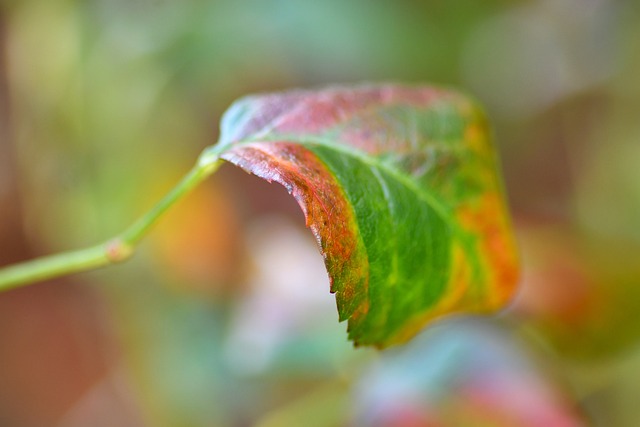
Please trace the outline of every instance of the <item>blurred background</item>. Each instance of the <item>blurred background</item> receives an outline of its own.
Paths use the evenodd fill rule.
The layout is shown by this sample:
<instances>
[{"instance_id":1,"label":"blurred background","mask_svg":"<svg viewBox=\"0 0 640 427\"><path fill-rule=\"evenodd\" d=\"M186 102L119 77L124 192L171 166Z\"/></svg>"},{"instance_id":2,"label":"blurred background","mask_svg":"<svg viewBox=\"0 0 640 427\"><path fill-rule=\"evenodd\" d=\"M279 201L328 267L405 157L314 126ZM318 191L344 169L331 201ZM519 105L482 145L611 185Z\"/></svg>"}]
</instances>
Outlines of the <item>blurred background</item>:
<instances>
[{"instance_id":1,"label":"blurred background","mask_svg":"<svg viewBox=\"0 0 640 427\"><path fill-rule=\"evenodd\" d=\"M640 426L640 167L640 3L635 0L401 0L397 1L327 0L321 2L204 0L4 0L0 5L0 265L99 242L121 231L165 193L188 170L204 147L216 141L219 117L234 99L248 93L339 83L385 80L455 86L475 96L486 108L493 123L524 264L520 291L512 307L494 317L460 317L439 322L407 345L382 352L352 348L338 319L322 262L296 203L282 190L227 166L180 204L156 228L130 263L0 294L0 425L4 427L153 426Z\"/></svg>"}]
</instances>

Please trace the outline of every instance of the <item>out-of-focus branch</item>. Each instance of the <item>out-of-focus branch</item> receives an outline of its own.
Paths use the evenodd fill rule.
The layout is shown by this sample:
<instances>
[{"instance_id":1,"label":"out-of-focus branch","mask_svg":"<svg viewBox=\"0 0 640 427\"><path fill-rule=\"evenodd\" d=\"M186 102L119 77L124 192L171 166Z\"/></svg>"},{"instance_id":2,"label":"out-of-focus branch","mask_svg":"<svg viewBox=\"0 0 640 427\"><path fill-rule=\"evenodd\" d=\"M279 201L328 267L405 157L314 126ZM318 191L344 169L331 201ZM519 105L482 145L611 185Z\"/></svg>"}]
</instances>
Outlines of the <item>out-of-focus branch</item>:
<instances>
[{"instance_id":1,"label":"out-of-focus branch","mask_svg":"<svg viewBox=\"0 0 640 427\"><path fill-rule=\"evenodd\" d=\"M206 178L212 174L220 166L220 160L214 158L197 164L164 198L120 235L103 244L83 249L40 258L0 269L0 291L6 290L40 281L94 269L123 261L132 256L139 242L168 209Z\"/></svg>"}]
</instances>

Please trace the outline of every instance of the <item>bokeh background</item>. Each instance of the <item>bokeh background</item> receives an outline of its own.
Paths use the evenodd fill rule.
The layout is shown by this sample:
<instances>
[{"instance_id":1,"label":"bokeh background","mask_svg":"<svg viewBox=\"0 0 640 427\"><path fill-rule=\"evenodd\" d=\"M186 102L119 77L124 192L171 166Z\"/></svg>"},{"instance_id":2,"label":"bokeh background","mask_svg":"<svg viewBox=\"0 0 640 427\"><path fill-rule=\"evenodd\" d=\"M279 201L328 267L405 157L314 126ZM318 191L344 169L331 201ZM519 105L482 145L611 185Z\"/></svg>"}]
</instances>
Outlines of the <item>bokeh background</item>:
<instances>
[{"instance_id":1,"label":"bokeh background","mask_svg":"<svg viewBox=\"0 0 640 427\"><path fill-rule=\"evenodd\" d=\"M148 426L639 426L640 418L640 2L633 0L399 0L395 1L327 0L320 2L284 0L6 0L0 3L0 265L99 242L120 231L165 193L187 171L203 148L216 141L219 116L234 99L248 93L339 83L385 80L457 86L484 103L493 123L524 264L520 293L510 308L493 317L460 317L439 322L407 345L380 353L347 344L344 324L339 324L322 262L297 206L282 188L262 182L228 166L172 210L127 264L0 294L0 425L7 427Z\"/></svg>"}]
</instances>

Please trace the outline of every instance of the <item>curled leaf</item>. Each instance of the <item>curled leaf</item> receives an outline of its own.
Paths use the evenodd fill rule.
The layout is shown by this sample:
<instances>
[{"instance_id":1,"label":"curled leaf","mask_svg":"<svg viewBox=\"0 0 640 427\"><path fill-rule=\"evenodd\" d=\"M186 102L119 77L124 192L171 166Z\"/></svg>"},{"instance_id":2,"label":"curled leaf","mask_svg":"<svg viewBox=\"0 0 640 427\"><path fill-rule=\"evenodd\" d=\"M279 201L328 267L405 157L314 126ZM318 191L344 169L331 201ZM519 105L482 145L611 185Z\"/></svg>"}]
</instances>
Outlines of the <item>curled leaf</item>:
<instances>
[{"instance_id":1,"label":"curled leaf","mask_svg":"<svg viewBox=\"0 0 640 427\"><path fill-rule=\"evenodd\" d=\"M349 320L349 336L355 343L383 347L408 340L430 320L450 312L490 312L503 307L513 293L518 274L516 251L503 198L496 156L490 141L486 120L480 109L467 98L457 93L439 88L392 85L365 85L353 87L337 87L316 91L296 91L247 97L236 102L223 117L220 142L209 151L263 179L284 185L302 207L308 226L317 238L337 301L340 320Z\"/></svg>"}]
</instances>

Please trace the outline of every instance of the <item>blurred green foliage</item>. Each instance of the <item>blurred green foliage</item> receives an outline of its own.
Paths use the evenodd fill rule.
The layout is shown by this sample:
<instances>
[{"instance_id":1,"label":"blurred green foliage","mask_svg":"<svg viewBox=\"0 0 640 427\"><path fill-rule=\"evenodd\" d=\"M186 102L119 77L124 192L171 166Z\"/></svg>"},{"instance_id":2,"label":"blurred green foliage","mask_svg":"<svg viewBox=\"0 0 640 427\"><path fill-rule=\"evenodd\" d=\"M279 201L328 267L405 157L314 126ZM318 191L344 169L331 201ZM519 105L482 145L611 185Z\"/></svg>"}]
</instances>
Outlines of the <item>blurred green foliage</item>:
<instances>
[{"instance_id":1,"label":"blurred green foliage","mask_svg":"<svg viewBox=\"0 0 640 427\"><path fill-rule=\"evenodd\" d=\"M348 346L331 300L321 264L295 205L283 192L227 168L168 217L130 265L81 276L74 281L48 284L0 295L0 424L12 427L48 425L196 426L377 425L539 426L526 413L546 414L558 425L638 426L640 418L636 403L639 327L640 181L640 6L636 0L493 1L320 1L21 0L3 2L0 11L0 99L2 106L0 154L0 224L0 262L94 243L114 234L151 205L187 170L202 149L216 140L219 115L238 96L257 91L369 80L428 82L462 87L486 105L495 127L525 264L521 293L512 308L498 319L446 321L410 345L381 354ZM388 405L384 414L372 419L379 395ZM500 381L477 376L485 369ZM9 215L17 205L20 217Z\"/></svg>"}]
</instances>

